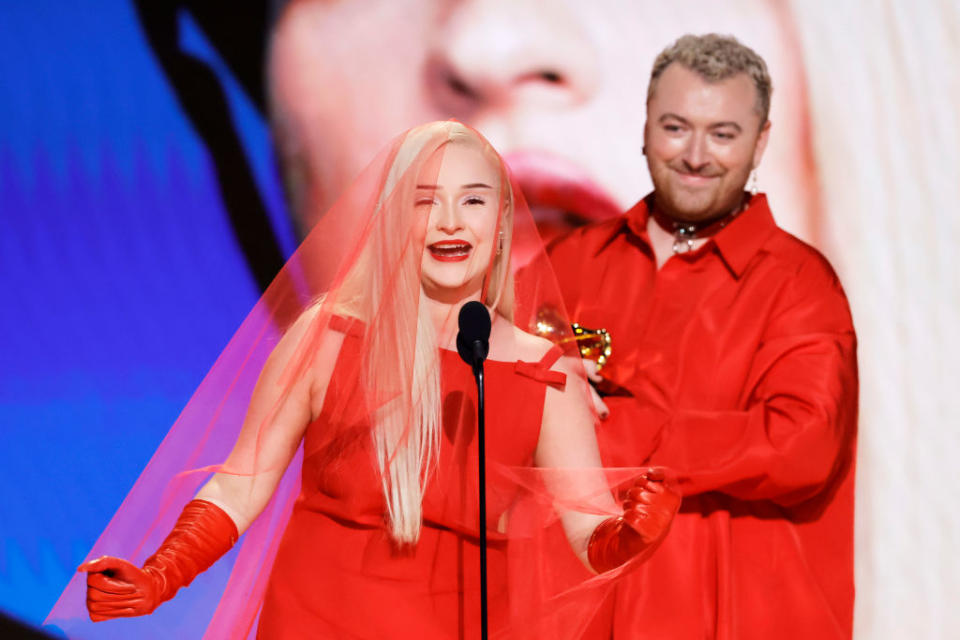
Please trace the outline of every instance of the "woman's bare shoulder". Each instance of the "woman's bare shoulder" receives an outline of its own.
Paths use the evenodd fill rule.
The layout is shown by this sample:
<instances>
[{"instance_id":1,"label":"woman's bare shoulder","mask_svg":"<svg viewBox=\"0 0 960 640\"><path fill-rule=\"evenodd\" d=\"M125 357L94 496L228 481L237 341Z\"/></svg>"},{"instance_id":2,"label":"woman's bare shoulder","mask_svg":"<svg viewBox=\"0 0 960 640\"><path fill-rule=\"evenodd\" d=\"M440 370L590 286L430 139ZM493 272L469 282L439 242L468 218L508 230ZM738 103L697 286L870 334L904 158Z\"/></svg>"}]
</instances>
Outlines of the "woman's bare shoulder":
<instances>
[{"instance_id":1,"label":"woman's bare shoulder","mask_svg":"<svg viewBox=\"0 0 960 640\"><path fill-rule=\"evenodd\" d=\"M527 332L511 323L504 333L509 336L508 341L511 348L511 357L502 359L516 360L528 362L540 362L554 346L552 342L542 337Z\"/></svg>"},{"instance_id":2,"label":"woman's bare shoulder","mask_svg":"<svg viewBox=\"0 0 960 640\"><path fill-rule=\"evenodd\" d=\"M308 359L314 363L336 356L342 344L349 327L356 319L350 316L331 314L325 310L321 300L308 306L285 331L271 354L271 360L286 363L308 351L310 356Z\"/></svg>"},{"instance_id":3,"label":"woman's bare shoulder","mask_svg":"<svg viewBox=\"0 0 960 640\"><path fill-rule=\"evenodd\" d=\"M323 329L342 334L347 333L354 325L359 326L363 324L358 315L351 307L341 304L330 305L326 303L323 295L302 311L296 319L288 328L285 333L300 336L309 331L310 327L316 328L322 325Z\"/></svg>"}]
</instances>

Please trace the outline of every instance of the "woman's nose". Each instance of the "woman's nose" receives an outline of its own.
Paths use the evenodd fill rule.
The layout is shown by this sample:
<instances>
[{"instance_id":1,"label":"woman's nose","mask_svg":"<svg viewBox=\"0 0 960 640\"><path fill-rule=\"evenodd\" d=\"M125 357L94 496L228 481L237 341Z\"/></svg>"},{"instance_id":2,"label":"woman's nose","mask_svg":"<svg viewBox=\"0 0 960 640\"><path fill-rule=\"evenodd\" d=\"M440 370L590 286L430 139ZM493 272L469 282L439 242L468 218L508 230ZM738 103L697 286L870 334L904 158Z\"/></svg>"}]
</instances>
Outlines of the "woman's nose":
<instances>
[{"instance_id":1,"label":"woman's nose","mask_svg":"<svg viewBox=\"0 0 960 640\"><path fill-rule=\"evenodd\" d=\"M441 202L434 206L435 225L437 229L446 233L455 233L463 228L462 219L456 206L449 203Z\"/></svg>"},{"instance_id":2,"label":"woman's nose","mask_svg":"<svg viewBox=\"0 0 960 640\"><path fill-rule=\"evenodd\" d=\"M455 5L441 23L428 68L428 90L442 112L462 117L477 116L479 112L505 110L530 106L563 108L584 101L593 94L598 79L596 51L581 26L562 3L545 4L534 0L467 0Z\"/></svg>"}]
</instances>

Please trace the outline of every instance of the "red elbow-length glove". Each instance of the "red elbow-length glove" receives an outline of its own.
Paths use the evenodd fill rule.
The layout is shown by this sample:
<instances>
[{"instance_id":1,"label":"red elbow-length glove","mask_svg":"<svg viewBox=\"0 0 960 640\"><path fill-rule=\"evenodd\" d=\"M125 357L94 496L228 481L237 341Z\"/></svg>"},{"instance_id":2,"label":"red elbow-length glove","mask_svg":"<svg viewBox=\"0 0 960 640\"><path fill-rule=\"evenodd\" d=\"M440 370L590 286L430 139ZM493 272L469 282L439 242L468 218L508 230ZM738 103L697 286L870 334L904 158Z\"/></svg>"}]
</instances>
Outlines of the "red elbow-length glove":
<instances>
[{"instance_id":1,"label":"red elbow-length glove","mask_svg":"<svg viewBox=\"0 0 960 640\"><path fill-rule=\"evenodd\" d=\"M82 564L77 570L87 572L87 607L91 619L95 622L121 617L145 615L154 611L160 604L173 597L180 587L189 585L195 576L205 570L230 549L238 538L238 530L232 519L220 508L208 501L194 499L185 506L173 529L156 552L139 568L126 560L107 556Z\"/></svg>"},{"instance_id":2,"label":"red elbow-length glove","mask_svg":"<svg viewBox=\"0 0 960 640\"><path fill-rule=\"evenodd\" d=\"M628 490L623 514L601 522L594 531L588 543L588 559L592 567L599 573L611 570L629 561L652 553L665 537L681 502L681 495L663 484L664 476L662 470L656 469L647 473Z\"/></svg>"}]
</instances>

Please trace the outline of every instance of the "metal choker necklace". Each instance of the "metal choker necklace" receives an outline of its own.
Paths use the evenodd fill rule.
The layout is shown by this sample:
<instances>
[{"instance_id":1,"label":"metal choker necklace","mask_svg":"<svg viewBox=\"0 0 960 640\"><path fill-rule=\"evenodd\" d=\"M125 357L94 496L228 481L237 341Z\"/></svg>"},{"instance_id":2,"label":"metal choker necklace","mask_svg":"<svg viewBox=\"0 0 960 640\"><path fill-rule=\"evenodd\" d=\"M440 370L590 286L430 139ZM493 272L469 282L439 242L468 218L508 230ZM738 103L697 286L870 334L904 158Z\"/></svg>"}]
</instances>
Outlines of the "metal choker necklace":
<instances>
[{"instance_id":1,"label":"metal choker necklace","mask_svg":"<svg viewBox=\"0 0 960 640\"><path fill-rule=\"evenodd\" d=\"M674 220L656 210L652 212L654 219L661 228L672 233L674 237L672 249L674 255L688 252L693 250L695 240L700 238L709 237L717 233L733 220L738 214L744 210L746 206L740 206L733 211L721 217L706 221L692 222Z\"/></svg>"}]
</instances>

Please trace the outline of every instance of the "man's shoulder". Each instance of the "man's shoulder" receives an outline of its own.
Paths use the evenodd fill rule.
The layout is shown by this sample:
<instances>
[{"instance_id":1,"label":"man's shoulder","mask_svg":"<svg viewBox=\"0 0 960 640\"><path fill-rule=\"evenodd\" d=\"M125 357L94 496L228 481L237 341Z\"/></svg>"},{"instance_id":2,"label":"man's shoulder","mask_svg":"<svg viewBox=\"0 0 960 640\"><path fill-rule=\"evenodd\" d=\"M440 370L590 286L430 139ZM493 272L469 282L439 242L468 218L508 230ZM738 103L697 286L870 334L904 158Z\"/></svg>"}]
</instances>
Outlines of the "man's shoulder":
<instances>
[{"instance_id":1,"label":"man's shoulder","mask_svg":"<svg viewBox=\"0 0 960 640\"><path fill-rule=\"evenodd\" d=\"M761 277L754 285L768 294L776 292L777 306L787 310L801 310L803 316L817 317L816 322L837 330L852 330L852 322L847 297L836 271L825 256L816 248L778 227L765 242L761 250L765 255L762 261L767 266L757 270Z\"/></svg>"},{"instance_id":2,"label":"man's shoulder","mask_svg":"<svg viewBox=\"0 0 960 640\"><path fill-rule=\"evenodd\" d=\"M815 281L839 282L837 274L832 265L824 254L813 246L778 226L764 244L762 250L773 264L785 270L793 275L802 275Z\"/></svg>"}]
</instances>

